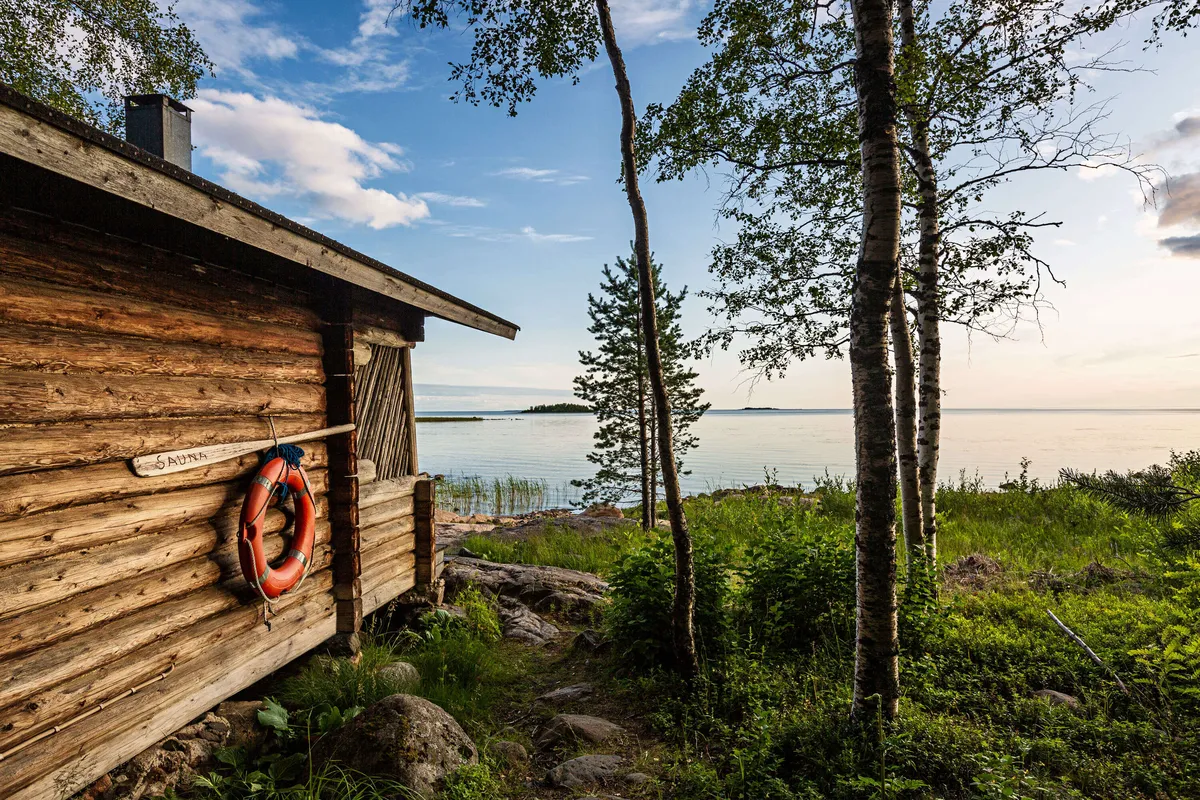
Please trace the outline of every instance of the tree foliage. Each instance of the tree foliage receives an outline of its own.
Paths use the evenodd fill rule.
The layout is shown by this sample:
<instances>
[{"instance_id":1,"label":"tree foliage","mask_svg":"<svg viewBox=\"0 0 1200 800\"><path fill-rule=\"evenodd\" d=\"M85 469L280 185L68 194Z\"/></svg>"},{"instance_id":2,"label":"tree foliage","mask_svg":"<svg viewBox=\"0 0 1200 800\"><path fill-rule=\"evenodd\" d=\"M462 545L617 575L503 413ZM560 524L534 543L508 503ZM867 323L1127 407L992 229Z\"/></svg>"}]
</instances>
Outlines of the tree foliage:
<instances>
[{"instance_id":1,"label":"tree foliage","mask_svg":"<svg viewBox=\"0 0 1200 800\"><path fill-rule=\"evenodd\" d=\"M109 132L120 134L124 119L123 99L126 95L162 92L183 100L194 95L197 81L213 67L191 32L174 14L173 5L165 6L153 0L0 0L0 80L18 91Z\"/></svg>"},{"instance_id":2,"label":"tree foliage","mask_svg":"<svg viewBox=\"0 0 1200 800\"><path fill-rule=\"evenodd\" d=\"M574 379L576 395L594 410L599 425L593 450L586 458L598 468L594 476L574 483L584 489L583 501L615 503L637 497L642 490L643 470L649 470L647 483L651 487L659 487L661 470L655 458L644 456L655 440L657 420L651 407L644 341L640 319L636 258L616 258L615 268L605 264L600 295L588 294L589 331L596 339L596 350L580 352L580 362L586 372ZM711 405L701 401L702 391L694 382L698 376L686 363L689 349L681 328L681 307L688 289L673 294L662 281L660 266L652 261L655 276L658 331L662 353L664 375L671 401L675 456L682 474L683 455L698 444L689 428ZM657 502L657 489L651 489L649 497L638 497L643 504Z\"/></svg>"}]
</instances>

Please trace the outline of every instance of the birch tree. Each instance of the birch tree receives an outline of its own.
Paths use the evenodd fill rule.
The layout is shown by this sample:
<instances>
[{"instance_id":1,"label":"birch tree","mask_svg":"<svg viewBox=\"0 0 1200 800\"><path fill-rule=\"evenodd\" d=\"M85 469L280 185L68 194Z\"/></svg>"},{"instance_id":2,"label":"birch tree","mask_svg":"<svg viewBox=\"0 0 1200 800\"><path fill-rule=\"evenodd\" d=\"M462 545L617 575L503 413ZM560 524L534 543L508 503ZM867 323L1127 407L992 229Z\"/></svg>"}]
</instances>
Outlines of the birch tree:
<instances>
[{"instance_id":1,"label":"birch tree","mask_svg":"<svg viewBox=\"0 0 1200 800\"><path fill-rule=\"evenodd\" d=\"M194 96L197 81L213 67L191 32L174 14L173 6L149 0L1 0L0 5L0 80L22 93L118 136L124 123L123 99L126 95L164 92L182 100Z\"/></svg>"},{"instance_id":2,"label":"birch tree","mask_svg":"<svg viewBox=\"0 0 1200 800\"><path fill-rule=\"evenodd\" d=\"M514 116L520 104L534 98L539 79L568 77L578 82L580 70L597 58L602 44L611 68L621 112L620 152L622 182L634 224L634 239L649 382L656 417L658 454L675 552L675 584L671 630L679 669L685 677L692 678L700 671L694 635L695 584L692 542L683 508L672 433L672 410L664 376L655 309L656 289L651 265L648 217L638 180L637 121L631 86L607 0L400 0L395 7L421 27L448 28L453 20L464 22L474 35L469 61L451 67L451 79L461 84L454 98L506 108Z\"/></svg>"}]
</instances>

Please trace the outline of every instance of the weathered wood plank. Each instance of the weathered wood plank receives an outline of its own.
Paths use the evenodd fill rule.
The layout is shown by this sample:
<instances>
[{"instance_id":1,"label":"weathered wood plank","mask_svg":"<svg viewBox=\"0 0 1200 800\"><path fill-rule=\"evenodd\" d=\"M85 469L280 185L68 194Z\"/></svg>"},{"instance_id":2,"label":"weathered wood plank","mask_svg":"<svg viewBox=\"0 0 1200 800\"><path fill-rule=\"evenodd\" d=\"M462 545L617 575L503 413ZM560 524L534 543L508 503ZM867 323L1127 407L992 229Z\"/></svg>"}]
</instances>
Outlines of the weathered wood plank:
<instances>
[{"instance_id":1,"label":"weathered wood plank","mask_svg":"<svg viewBox=\"0 0 1200 800\"><path fill-rule=\"evenodd\" d=\"M418 585L429 588L436 580L434 558L437 547L436 520L436 482L427 478L416 483L414 498L414 520L416 569Z\"/></svg>"},{"instance_id":2,"label":"weathered wood plank","mask_svg":"<svg viewBox=\"0 0 1200 800\"><path fill-rule=\"evenodd\" d=\"M63 288L26 280L6 280L0 283L0 321L17 324L44 325L82 331L140 336L160 341L185 342L315 356L321 356L321 338L319 332L280 326L212 314L114 295L102 295Z\"/></svg>"},{"instance_id":3,"label":"weathered wood plank","mask_svg":"<svg viewBox=\"0 0 1200 800\"><path fill-rule=\"evenodd\" d=\"M32 473L0 476L0 521L44 511L130 497L168 492L191 487L248 479L259 467L258 454L251 454L232 460L199 467L180 473L162 476L135 477L126 463L116 462ZM323 469L326 463L326 450L323 441L304 444L305 454L301 462L308 473Z\"/></svg>"},{"instance_id":4,"label":"weathered wood plank","mask_svg":"<svg viewBox=\"0 0 1200 800\"><path fill-rule=\"evenodd\" d=\"M68 375L33 372L0 371L0 419L15 423L26 423L176 416L249 414L292 414L322 412L325 407L325 390L319 385L262 382L212 378L150 377L118 375Z\"/></svg>"},{"instance_id":5,"label":"weathered wood plank","mask_svg":"<svg viewBox=\"0 0 1200 800\"><path fill-rule=\"evenodd\" d=\"M360 489L367 484L375 482L377 473L376 465L373 461L366 459L360 458L357 460L358 466L358 482Z\"/></svg>"},{"instance_id":6,"label":"weathered wood plank","mask_svg":"<svg viewBox=\"0 0 1200 800\"><path fill-rule=\"evenodd\" d=\"M362 558L364 571L370 566L374 566L381 560L387 558L389 553L393 556L414 552L414 535L409 524L405 525L402 519L401 524L382 526L378 528L365 529L364 533L369 535L363 540Z\"/></svg>"},{"instance_id":7,"label":"weathered wood plank","mask_svg":"<svg viewBox=\"0 0 1200 800\"><path fill-rule=\"evenodd\" d=\"M375 527L408 516L412 516L414 506L413 495L409 493L387 502L376 504L360 511L359 520L360 528Z\"/></svg>"},{"instance_id":8,"label":"weathered wood plank","mask_svg":"<svg viewBox=\"0 0 1200 800\"><path fill-rule=\"evenodd\" d=\"M364 510L383 504L390 503L413 496L414 487L418 479L416 476L406 476L379 481L372 482L365 486L360 486L359 495L359 503L360 513ZM360 460L360 473L362 463Z\"/></svg>"},{"instance_id":9,"label":"weathered wood plank","mask_svg":"<svg viewBox=\"0 0 1200 800\"><path fill-rule=\"evenodd\" d=\"M379 327L359 324L355 326L355 333L356 339L367 345L376 346L383 346L397 348L410 348L414 346L413 342L407 340L399 333Z\"/></svg>"},{"instance_id":10,"label":"weathered wood plank","mask_svg":"<svg viewBox=\"0 0 1200 800\"><path fill-rule=\"evenodd\" d=\"M0 474L13 473L122 460L165 450L258 439L271 436L267 420L244 416L224 416L121 421L106 420L71 423L10 425L0 426ZM276 417L275 424L278 435L297 434L325 427L325 417L322 413Z\"/></svg>"},{"instance_id":11,"label":"weathered wood plank","mask_svg":"<svg viewBox=\"0 0 1200 800\"><path fill-rule=\"evenodd\" d=\"M87 591L50 604L0 620L0 657L7 657L46 645L136 610L187 594L218 582L221 577L221 568L210 559L200 556L177 563L168 562L165 566L157 563L152 567L142 566L141 574Z\"/></svg>"},{"instance_id":12,"label":"weathered wood plank","mask_svg":"<svg viewBox=\"0 0 1200 800\"><path fill-rule=\"evenodd\" d=\"M41 559L20 562L0 569L0 611L5 619L17 614L19 620L30 614L28 610L48 604L61 604L66 598L120 581L153 573L157 570L210 553L220 544L221 536L209 521L158 533L119 540L109 544ZM266 521L278 531L284 523L283 514L277 514ZM4 640L0 638L0 656L6 652Z\"/></svg>"},{"instance_id":13,"label":"weathered wood plank","mask_svg":"<svg viewBox=\"0 0 1200 800\"><path fill-rule=\"evenodd\" d=\"M411 349L403 349L401 359L405 417L405 425L403 431L407 446L407 474L412 475L417 475L419 471L417 431L415 412L415 392L413 382Z\"/></svg>"},{"instance_id":14,"label":"weathered wood plank","mask_svg":"<svg viewBox=\"0 0 1200 800\"><path fill-rule=\"evenodd\" d=\"M415 569L409 568L408 570L389 575L386 579L371 583L369 589L364 582L363 599L364 613L371 613L408 591L415 587ZM372 579L376 576L364 576L364 580Z\"/></svg>"},{"instance_id":15,"label":"weathered wood plank","mask_svg":"<svg viewBox=\"0 0 1200 800\"><path fill-rule=\"evenodd\" d=\"M0 106L0 148L14 157L171 216L201 226L302 265L464 325L511 338L516 336L517 327L448 297L384 267L352 257L326 243L281 226L268 219L236 205L217 201L210 193L84 140L13 108Z\"/></svg>"},{"instance_id":16,"label":"weathered wood plank","mask_svg":"<svg viewBox=\"0 0 1200 800\"><path fill-rule=\"evenodd\" d=\"M100 373L145 376L198 377L317 384L325 381L320 357L290 353L178 342L166 342L124 335L80 332L42 326L14 324L0 326L0 370L19 370L74 374Z\"/></svg>"},{"instance_id":17,"label":"weathered wood plank","mask_svg":"<svg viewBox=\"0 0 1200 800\"><path fill-rule=\"evenodd\" d=\"M307 304L310 299L293 289L283 290L234 271L196 262L193 258L148 247L60 221L24 215L0 215L0 277L36 279L78 289L131 296L170 305L270 323L317 330L320 318Z\"/></svg>"},{"instance_id":18,"label":"weathered wood plank","mask_svg":"<svg viewBox=\"0 0 1200 800\"><path fill-rule=\"evenodd\" d=\"M363 573L363 589L365 593L370 587L401 573L415 568L415 559L410 543L408 549L403 549L404 542L394 542L395 547L390 544L374 548L363 555L371 560L364 560Z\"/></svg>"},{"instance_id":19,"label":"weathered wood plank","mask_svg":"<svg viewBox=\"0 0 1200 800\"><path fill-rule=\"evenodd\" d=\"M244 482L230 482L169 493L130 498L47 512L0 523L0 566L23 562L199 522L212 522L220 533L235 529L245 491ZM309 475L314 495L324 494L327 484L324 470Z\"/></svg>"},{"instance_id":20,"label":"weathered wood plank","mask_svg":"<svg viewBox=\"0 0 1200 800\"><path fill-rule=\"evenodd\" d=\"M302 593L280 601L269 632L262 625L260 607L244 606L208 618L122 658L36 695L28 704L3 710L0 715L13 726L0 731L0 747L8 747L33 735L176 665L167 679L132 698L63 731L42 744L24 750L0 763L0 797L34 783L21 797L44 798L50 789L65 789L65 781L76 780L80 788L232 694L331 636L334 625L330 573L326 570L312 577ZM74 765L75 769L94 770L83 775L66 768L48 787L39 788L34 781L77 757L102 766ZM170 717L172 723L148 741L138 738L145 733L131 733L165 714L183 715ZM272 669L260 672L255 669L262 654L272 654ZM304 637L303 630L320 629L321 637ZM229 675L236 675L243 682L227 683Z\"/></svg>"}]
</instances>

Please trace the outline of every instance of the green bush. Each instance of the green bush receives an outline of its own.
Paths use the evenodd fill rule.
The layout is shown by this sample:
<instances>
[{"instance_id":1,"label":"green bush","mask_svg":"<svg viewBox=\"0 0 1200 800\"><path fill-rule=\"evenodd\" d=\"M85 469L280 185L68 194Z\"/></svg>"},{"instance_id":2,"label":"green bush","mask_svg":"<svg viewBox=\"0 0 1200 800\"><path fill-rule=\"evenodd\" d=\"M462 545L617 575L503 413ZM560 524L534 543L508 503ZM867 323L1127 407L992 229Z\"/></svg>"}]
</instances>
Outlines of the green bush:
<instances>
[{"instance_id":1,"label":"green bush","mask_svg":"<svg viewBox=\"0 0 1200 800\"><path fill-rule=\"evenodd\" d=\"M364 633L361 657L357 663L344 659L319 656L310 660L299 674L286 680L280 689L280 698L290 708L318 713L333 708L366 707L392 694L409 691L412 687L405 682L380 672L383 666L398 660L391 644L376 636Z\"/></svg>"},{"instance_id":2,"label":"green bush","mask_svg":"<svg viewBox=\"0 0 1200 800\"><path fill-rule=\"evenodd\" d=\"M782 651L809 650L828 641L840 647L852 646L854 630L855 581L855 558L852 529L841 525L827 527L814 525L804 529L770 533L761 541L749 547L745 559L741 614L747 626L768 649Z\"/></svg>"},{"instance_id":3,"label":"green bush","mask_svg":"<svg viewBox=\"0 0 1200 800\"><path fill-rule=\"evenodd\" d=\"M612 604L604 619L616 653L623 666L644 670L671 666L674 662L671 619L675 583L674 548L671 538L661 534L626 554L618 563L610 580ZM704 537L694 538L695 604L695 633L698 651L702 659L718 658L727 643L730 631L728 608L731 576L728 551Z\"/></svg>"}]
</instances>

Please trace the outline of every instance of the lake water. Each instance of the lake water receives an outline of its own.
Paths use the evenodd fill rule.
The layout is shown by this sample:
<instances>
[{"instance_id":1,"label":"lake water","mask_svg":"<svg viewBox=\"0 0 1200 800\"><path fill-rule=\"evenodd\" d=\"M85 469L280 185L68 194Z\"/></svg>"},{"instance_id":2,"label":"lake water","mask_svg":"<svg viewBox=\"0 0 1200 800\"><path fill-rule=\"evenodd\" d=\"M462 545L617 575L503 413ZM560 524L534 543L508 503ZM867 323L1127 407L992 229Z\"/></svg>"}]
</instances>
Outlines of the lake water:
<instances>
[{"instance_id":1,"label":"lake water","mask_svg":"<svg viewBox=\"0 0 1200 800\"><path fill-rule=\"evenodd\" d=\"M1164 462L1172 450L1200 449L1200 409L1192 410L949 410L944 413L940 473L943 479L957 478L960 470L979 475L990 488L1019 473L1022 456L1031 459L1029 476L1052 481L1062 466L1088 470L1127 470ZM853 475L853 420L848 410L713 411L708 412L693 428L701 444L684 458L691 473L682 479L685 493L764 482L764 470L773 470L779 483L811 486L813 477L824 473ZM569 481L592 474L593 468L586 460L596 426L591 414L521 414L513 412L436 412L438 416L483 416L482 422L419 423L418 428L419 461L423 472L495 478L510 476L539 479L561 493L555 503L572 500Z\"/></svg>"}]
</instances>

